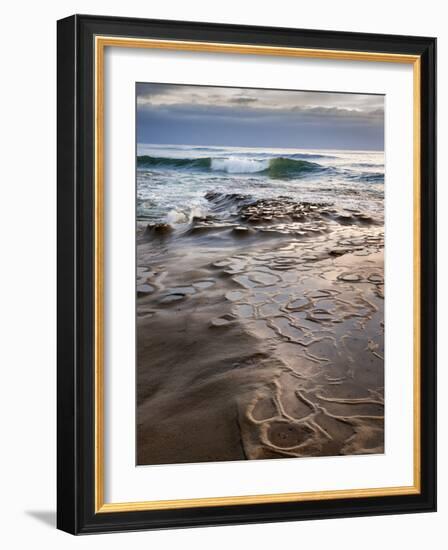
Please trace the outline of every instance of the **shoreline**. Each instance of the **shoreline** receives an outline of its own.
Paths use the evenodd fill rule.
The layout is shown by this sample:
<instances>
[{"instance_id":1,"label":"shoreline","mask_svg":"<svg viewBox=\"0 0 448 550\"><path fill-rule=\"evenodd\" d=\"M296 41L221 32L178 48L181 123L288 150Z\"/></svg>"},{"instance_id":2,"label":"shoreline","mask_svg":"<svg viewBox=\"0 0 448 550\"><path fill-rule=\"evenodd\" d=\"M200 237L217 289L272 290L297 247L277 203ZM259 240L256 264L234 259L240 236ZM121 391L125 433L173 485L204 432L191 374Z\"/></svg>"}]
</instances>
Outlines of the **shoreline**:
<instances>
[{"instance_id":1,"label":"shoreline","mask_svg":"<svg viewBox=\"0 0 448 550\"><path fill-rule=\"evenodd\" d=\"M139 223L137 250L137 461L138 465L349 454L384 453L384 413L383 306L384 237L381 223L362 213L345 212L346 218L322 205L315 207L284 201L239 206L233 219L196 219L181 232Z\"/></svg>"}]
</instances>

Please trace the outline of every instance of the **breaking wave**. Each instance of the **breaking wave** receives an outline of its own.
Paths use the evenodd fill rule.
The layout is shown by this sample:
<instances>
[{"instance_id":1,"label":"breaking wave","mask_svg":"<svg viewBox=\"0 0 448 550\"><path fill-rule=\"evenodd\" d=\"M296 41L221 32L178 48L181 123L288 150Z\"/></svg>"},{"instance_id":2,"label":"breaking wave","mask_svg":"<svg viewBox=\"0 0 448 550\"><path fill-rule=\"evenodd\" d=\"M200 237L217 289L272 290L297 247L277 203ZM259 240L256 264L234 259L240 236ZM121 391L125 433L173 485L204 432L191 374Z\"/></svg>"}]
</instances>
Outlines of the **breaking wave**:
<instances>
[{"instance_id":1,"label":"breaking wave","mask_svg":"<svg viewBox=\"0 0 448 550\"><path fill-rule=\"evenodd\" d=\"M301 159L294 159L285 157L281 157L265 159L257 159L241 157L215 158L210 157L198 158L184 158L156 157L145 155L137 157L137 166L140 168L167 169L211 171L240 174L251 173L256 173L269 176L273 178L280 177L295 177L312 172L326 170L325 167L317 163Z\"/></svg>"}]
</instances>

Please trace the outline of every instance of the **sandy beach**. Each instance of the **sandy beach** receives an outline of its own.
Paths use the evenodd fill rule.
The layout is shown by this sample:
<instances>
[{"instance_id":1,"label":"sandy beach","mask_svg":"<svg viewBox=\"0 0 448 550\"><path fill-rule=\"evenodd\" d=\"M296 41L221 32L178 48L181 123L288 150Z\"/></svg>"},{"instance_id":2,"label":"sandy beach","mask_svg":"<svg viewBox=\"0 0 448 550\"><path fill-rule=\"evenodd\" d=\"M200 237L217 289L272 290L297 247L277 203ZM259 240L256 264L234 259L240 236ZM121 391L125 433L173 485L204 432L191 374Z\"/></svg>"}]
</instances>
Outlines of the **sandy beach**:
<instances>
[{"instance_id":1,"label":"sandy beach","mask_svg":"<svg viewBox=\"0 0 448 550\"><path fill-rule=\"evenodd\" d=\"M138 222L137 232L137 465L378 453L384 452L384 298L383 219L363 210L295 200L289 197L256 200L245 195L208 192L205 197L210 206L207 216L196 216L180 232L167 223Z\"/></svg>"}]
</instances>

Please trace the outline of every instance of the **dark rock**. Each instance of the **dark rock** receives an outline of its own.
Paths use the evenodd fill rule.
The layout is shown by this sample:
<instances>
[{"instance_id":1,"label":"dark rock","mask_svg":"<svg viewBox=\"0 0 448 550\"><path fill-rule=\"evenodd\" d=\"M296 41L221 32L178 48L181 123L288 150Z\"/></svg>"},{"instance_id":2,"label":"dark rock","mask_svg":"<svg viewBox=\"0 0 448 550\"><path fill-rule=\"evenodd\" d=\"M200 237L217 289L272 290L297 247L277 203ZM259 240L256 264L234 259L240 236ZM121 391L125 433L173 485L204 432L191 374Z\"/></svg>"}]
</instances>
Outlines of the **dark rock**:
<instances>
[{"instance_id":1,"label":"dark rock","mask_svg":"<svg viewBox=\"0 0 448 550\"><path fill-rule=\"evenodd\" d=\"M144 232L144 237L166 237L172 233L173 229L171 225L166 223L158 223L156 224L148 224Z\"/></svg>"},{"instance_id":2,"label":"dark rock","mask_svg":"<svg viewBox=\"0 0 448 550\"><path fill-rule=\"evenodd\" d=\"M235 236L242 237L248 236L254 233L254 230L244 226L237 226L233 228L232 232Z\"/></svg>"}]
</instances>

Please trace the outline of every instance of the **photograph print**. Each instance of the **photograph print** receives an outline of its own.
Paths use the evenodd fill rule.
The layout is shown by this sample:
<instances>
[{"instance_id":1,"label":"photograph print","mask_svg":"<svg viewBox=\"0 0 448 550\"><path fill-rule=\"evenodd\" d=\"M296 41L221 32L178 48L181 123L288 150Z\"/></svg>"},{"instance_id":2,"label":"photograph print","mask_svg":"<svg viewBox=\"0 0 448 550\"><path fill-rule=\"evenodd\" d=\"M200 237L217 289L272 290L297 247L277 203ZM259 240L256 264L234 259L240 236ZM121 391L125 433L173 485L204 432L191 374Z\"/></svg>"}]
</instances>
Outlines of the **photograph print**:
<instances>
[{"instance_id":1,"label":"photograph print","mask_svg":"<svg viewBox=\"0 0 448 550\"><path fill-rule=\"evenodd\" d=\"M202 86L153 83L136 83L136 464L147 465L372 454L384 453L384 95Z\"/></svg>"}]
</instances>

